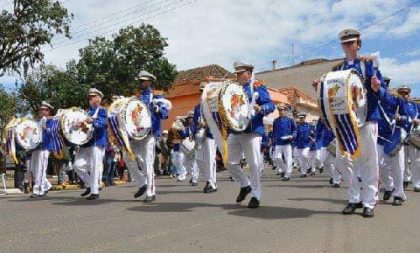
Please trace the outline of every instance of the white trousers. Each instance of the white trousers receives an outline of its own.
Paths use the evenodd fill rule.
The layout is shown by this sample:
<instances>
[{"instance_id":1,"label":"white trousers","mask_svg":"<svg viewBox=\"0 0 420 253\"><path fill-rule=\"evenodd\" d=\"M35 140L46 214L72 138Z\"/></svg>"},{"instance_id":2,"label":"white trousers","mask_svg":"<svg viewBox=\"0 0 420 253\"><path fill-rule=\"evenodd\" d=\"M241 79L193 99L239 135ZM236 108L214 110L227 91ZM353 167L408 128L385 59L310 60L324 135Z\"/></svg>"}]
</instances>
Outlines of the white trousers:
<instances>
[{"instance_id":1,"label":"white trousers","mask_svg":"<svg viewBox=\"0 0 420 253\"><path fill-rule=\"evenodd\" d=\"M320 150L310 150L309 155L309 166L311 170L311 172L315 172L316 167L319 166L321 158L320 157Z\"/></svg>"},{"instance_id":2,"label":"white trousers","mask_svg":"<svg viewBox=\"0 0 420 253\"><path fill-rule=\"evenodd\" d=\"M404 160L405 165L404 176L404 181L406 182L410 182L412 179L412 172L410 166L411 168L410 160L410 156L412 156L412 152L415 152L416 150L410 146L404 146L405 157Z\"/></svg>"},{"instance_id":3,"label":"white trousers","mask_svg":"<svg viewBox=\"0 0 420 253\"><path fill-rule=\"evenodd\" d=\"M80 179L84 182L86 186L90 187L91 193L94 194L99 194L100 178L100 174L103 170L104 160L105 148L96 146L89 147L81 148L77 151L75 158L74 167Z\"/></svg>"},{"instance_id":4,"label":"white trousers","mask_svg":"<svg viewBox=\"0 0 420 253\"><path fill-rule=\"evenodd\" d=\"M144 185L147 185L146 195L150 197L151 196L155 195L155 187L156 189L155 180L154 168L155 152L155 143L156 141L154 136L150 134L146 137L140 140L130 140L131 146L133 151L136 155L136 161L131 161L127 162L130 173L137 183L140 188Z\"/></svg>"},{"instance_id":5,"label":"white trousers","mask_svg":"<svg viewBox=\"0 0 420 253\"><path fill-rule=\"evenodd\" d=\"M34 177L33 193L35 194L42 195L52 187L51 183L48 181L47 176L48 159L50 152L51 151L45 150L36 150L32 152L32 153L30 165L30 170L32 173Z\"/></svg>"},{"instance_id":6,"label":"white trousers","mask_svg":"<svg viewBox=\"0 0 420 253\"><path fill-rule=\"evenodd\" d=\"M384 146L378 144L378 152L379 166L380 176L384 185L386 191L390 191L394 190L392 194L393 197L400 197L406 200L406 196L403 188L404 166L404 148L401 148L395 156L391 157L384 153Z\"/></svg>"},{"instance_id":7,"label":"white trousers","mask_svg":"<svg viewBox=\"0 0 420 253\"><path fill-rule=\"evenodd\" d=\"M417 188L420 188L420 151L415 148L416 147L409 146L405 146L405 150L408 151L408 158L410 161L410 167L412 175L413 186Z\"/></svg>"},{"instance_id":8,"label":"white trousers","mask_svg":"<svg viewBox=\"0 0 420 253\"><path fill-rule=\"evenodd\" d=\"M217 175L216 177L216 143L214 139L206 137L203 144L202 143L201 148L196 151L196 160L199 170L202 171L204 180L209 183L209 185L214 189L218 188L217 187L216 182Z\"/></svg>"},{"instance_id":9,"label":"white trousers","mask_svg":"<svg viewBox=\"0 0 420 253\"><path fill-rule=\"evenodd\" d=\"M300 169L300 174L302 175L306 175L307 171L309 168L309 155L310 149L308 146L307 148L299 149L297 147L296 152L296 160Z\"/></svg>"},{"instance_id":10,"label":"white trousers","mask_svg":"<svg viewBox=\"0 0 420 253\"><path fill-rule=\"evenodd\" d=\"M325 171L329 171L330 175L333 180L333 184L340 184L342 179L342 176L340 172L336 169L337 165L336 164L336 160L335 156L328 151L326 147L322 147L319 151L320 155L320 162L319 160L320 166L324 166Z\"/></svg>"},{"instance_id":11,"label":"white trousers","mask_svg":"<svg viewBox=\"0 0 420 253\"><path fill-rule=\"evenodd\" d=\"M364 126L360 130L361 137L362 141L361 146L361 153L359 157L356 161L353 161L349 158L341 156L336 160L337 168L342 174L348 186L349 203L355 203L362 202L364 207L373 208L377 205L378 197L379 169L378 162L378 154L377 145L378 127L376 122L366 122ZM357 179L357 174L354 168L356 167L360 168L360 174L363 182L360 184ZM338 142L337 144L337 154L340 154ZM361 185L363 189L361 191Z\"/></svg>"},{"instance_id":12,"label":"white trousers","mask_svg":"<svg viewBox=\"0 0 420 253\"><path fill-rule=\"evenodd\" d=\"M190 157L184 153L184 161L183 159L185 170L186 168L186 172L190 174L193 183L198 183L199 171L195 158ZM187 175L184 175L184 179L186 176ZM181 152L183 152L182 150Z\"/></svg>"},{"instance_id":13,"label":"white trousers","mask_svg":"<svg viewBox=\"0 0 420 253\"><path fill-rule=\"evenodd\" d=\"M262 198L261 197L261 192L260 177L261 165L260 158L261 154L260 150L262 137L255 133L244 133L240 134L230 134L228 138L228 168L231 174L234 179L241 187L245 187L250 185L252 189L252 196L258 199ZM250 170L250 179L246 176L240 165L240 162L244 155L249 166Z\"/></svg>"},{"instance_id":14,"label":"white trousers","mask_svg":"<svg viewBox=\"0 0 420 253\"><path fill-rule=\"evenodd\" d=\"M291 144L287 144L285 145L276 145L274 150L273 161L275 165L278 168L279 172L284 172L286 177L291 177L292 169L292 148Z\"/></svg>"}]
</instances>

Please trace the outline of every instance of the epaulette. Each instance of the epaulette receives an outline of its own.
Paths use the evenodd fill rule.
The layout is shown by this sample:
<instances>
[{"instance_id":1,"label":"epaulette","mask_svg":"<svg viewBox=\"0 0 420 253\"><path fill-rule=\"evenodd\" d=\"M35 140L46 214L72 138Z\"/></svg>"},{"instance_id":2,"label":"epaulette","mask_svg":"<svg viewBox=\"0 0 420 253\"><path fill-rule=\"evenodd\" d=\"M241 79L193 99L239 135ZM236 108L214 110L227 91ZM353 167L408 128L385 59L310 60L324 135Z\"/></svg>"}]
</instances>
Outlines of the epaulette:
<instances>
[{"instance_id":1,"label":"epaulette","mask_svg":"<svg viewBox=\"0 0 420 253\"><path fill-rule=\"evenodd\" d=\"M264 84L262 80L255 80L253 84L254 87L256 88L264 86Z\"/></svg>"}]
</instances>

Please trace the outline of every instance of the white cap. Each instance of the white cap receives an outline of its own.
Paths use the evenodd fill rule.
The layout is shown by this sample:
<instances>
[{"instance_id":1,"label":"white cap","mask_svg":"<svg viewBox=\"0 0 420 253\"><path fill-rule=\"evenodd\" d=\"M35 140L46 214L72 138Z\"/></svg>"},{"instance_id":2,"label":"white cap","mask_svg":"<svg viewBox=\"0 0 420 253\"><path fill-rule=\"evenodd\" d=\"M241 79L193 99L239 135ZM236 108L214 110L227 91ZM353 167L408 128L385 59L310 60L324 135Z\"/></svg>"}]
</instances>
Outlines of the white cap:
<instances>
[{"instance_id":1,"label":"white cap","mask_svg":"<svg viewBox=\"0 0 420 253\"><path fill-rule=\"evenodd\" d=\"M42 101L41 104L40 108L46 108L52 110L54 110L54 107L52 105L45 101Z\"/></svg>"},{"instance_id":2,"label":"white cap","mask_svg":"<svg viewBox=\"0 0 420 253\"><path fill-rule=\"evenodd\" d=\"M103 97L104 96L102 92L95 88L90 88L89 91L89 96L100 96L102 99Z\"/></svg>"},{"instance_id":3,"label":"white cap","mask_svg":"<svg viewBox=\"0 0 420 253\"><path fill-rule=\"evenodd\" d=\"M148 81L152 81L156 80L156 77L152 74L144 70L140 71L140 72L138 76L138 80Z\"/></svg>"}]
</instances>

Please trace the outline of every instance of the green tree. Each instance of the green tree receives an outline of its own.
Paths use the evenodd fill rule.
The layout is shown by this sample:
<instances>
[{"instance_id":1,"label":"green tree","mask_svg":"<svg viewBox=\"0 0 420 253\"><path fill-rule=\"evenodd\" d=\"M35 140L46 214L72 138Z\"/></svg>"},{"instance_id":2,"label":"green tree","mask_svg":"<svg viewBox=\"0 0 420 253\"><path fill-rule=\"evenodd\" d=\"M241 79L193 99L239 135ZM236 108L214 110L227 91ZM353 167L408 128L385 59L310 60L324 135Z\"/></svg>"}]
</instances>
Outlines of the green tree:
<instances>
[{"instance_id":1,"label":"green tree","mask_svg":"<svg viewBox=\"0 0 420 253\"><path fill-rule=\"evenodd\" d=\"M20 86L18 90L19 96L24 102L22 106L26 111L30 111L35 115L42 100L48 101L57 109L63 109L75 106L84 108L87 107L87 96L89 87L86 85L80 84L78 80L78 73L75 61L73 60L68 63L65 72L52 65L41 66L39 69L29 74L26 83Z\"/></svg>"},{"instance_id":2,"label":"green tree","mask_svg":"<svg viewBox=\"0 0 420 253\"><path fill-rule=\"evenodd\" d=\"M0 13L0 77L7 72L16 72L20 74L22 69L25 77L29 68L32 68L35 64L43 62L44 55L41 50L41 46L51 43L52 38L58 34L63 34L67 37L70 37L69 30L69 26L70 22L73 17L62 5L59 1L47 0L14 0L13 11L11 12L4 10Z\"/></svg>"},{"instance_id":3,"label":"green tree","mask_svg":"<svg viewBox=\"0 0 420 253\"><path fill-rule=\"evenodd\" d=\"M164 56L164 49L168 46L167 39L162 37L158 30L150 25L142 24L138 27L129 26L120 30L118 34L114 36L113 40L108 40L102 37L98 37L90 41L88 46L80 50L80 60L77 66L79 71L80 82L89 84L102 90L108 99L114 94L121 94L125 95L132 94L137 86L136 78L140 70L144 69L156 75L158 79L156 86L159 89L168 90L170 86L177 74L175 66L168 61Z\"/></svg>"},{"instance_id":4,"label":"green tree","mask_svg":"<svg viewBox=\"0 0 420 253\"><path fill-rule=\"evenodd\" d=\"M11 94L6 92L6 91L2 85L0 85L0 137L2 135L5 126L12 116L16 115L17 111L17 98L14 93Z\"/></svg>"}]
</instances>

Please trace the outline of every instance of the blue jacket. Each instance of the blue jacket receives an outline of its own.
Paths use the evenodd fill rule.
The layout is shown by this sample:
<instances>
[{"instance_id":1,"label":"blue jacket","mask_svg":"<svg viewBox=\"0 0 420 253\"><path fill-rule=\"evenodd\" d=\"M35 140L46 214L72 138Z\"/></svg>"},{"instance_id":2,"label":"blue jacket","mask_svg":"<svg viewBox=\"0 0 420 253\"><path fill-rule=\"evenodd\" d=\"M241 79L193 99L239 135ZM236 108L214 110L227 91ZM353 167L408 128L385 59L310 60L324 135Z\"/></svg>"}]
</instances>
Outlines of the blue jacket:
<instances>
[{"instance_id":1,"label":"blue jacket","mask_svg":"<svg viewBox=\"0 0 420 253\"><path fill-rule=\"evenodd\" d=\"M46 150L53 151L53 143L52 128L54 123L53 119L48 119L46 122L46 128L43 128L42 131L42 141L40 145L40 147L42 150Z\"/></svg>"},{"instance_id":2,"label":"blue jacket","mask_svg":"<svg viewBox=\"0 0 420 253\"><path fill-rule=\"evenodd\" d=\"M92 139L87 143L82 147L85 147L96 146L106 148L108 145L107 123L107 113L105 108L101 107L100 106L97 116L97 118L93 120L93 126L94 130ZM93 116L95 114L97 107L94 107L90 106L87 112L89 116Z\"/></svg>"},{"instance_id":3,"label":"blue jacket","mask_svg":"<svg viewBox=\"0 0 420 253\"><path fill-rule=\"evenodd\" d=\"M201 113L201 105L200 103L196 105L194 109L193 124L194 134L196 134L199 128L199 121L200 121L202 116ZM211 133L209 128L207 126L206 131L206 137L211 138L213 139L213 135Z\"/></svg>"},{"instance_id":4,"label":"blue jacket","mask_svg":"<svg viewBox=\"0 0 420 253\"><path fill-rule=\"evenodd\" d=\"M282 116L277 118L276 118L273 123L273 141L273 145L284 145L291 144L293 140L286 139L282 139L282 137L288 136L291 135L292 137L295 130L295 125L294 120L286 116Z\"/></svg>"},{"instance_id":5,"label":"blue jacket","mask_svg":"<svg viewBox=\"0 0 420 253\"><path fill-rule=\"evenodd\" d=\"M367 91L367 114L366 121L371 121L376 122L380 120L380 115L378 105L378 97L374 92L371 87L371 77L374 76L374 72L375 72L373 64L371 61L364 61L365 69L364 74L362 71L361 62L358 58L352 63L354 64L349 64L346 59L343 62L343 64L334 68L333 71L346 70L354 68L359 74L359 75L363 76L365 80L364 85ZM387 87L384 81L380 71L376 70L376 75L381 82L382 87Z\"/></svg>"},{"instance_id":6,"label":"blue jacket","mask_svg":"<svg viewBox=\"0 0 420 253\"><path fill-rule=\"evenodd\" d=\"M327 147L335 138L335 136L331 128L327 127L321 120L318 120L316 127L316 144L318 149L322 147Z\"/></svg>"},{"instance_id":7,"label":"blue jacket","mask_svg":"<svg viewBox=\"0 0 420 253\"><path fill-rule=\"evenodd\" d=\"M148 107L151 113L152 127L152 134L156 137L160 137L161 133L161 120L163 119L167 119L169 115L169 109L165 104L161 102L156 102L158 103L154 106L153 101L153 99L157 99L162 98L164 97L160 95L153 95L152 89L149 86L148 88L142 91L139 97L139 99L145 103ZM159 108L157 113L154 107L155 107Z\"/></svg>"},{"instance_id":8,"label":"blue jacket","mask_svg":"<svg viewBox=\"0 0 420 253\"><path fill-rule=\"evenodd\" d=\"M378 126L379 135L378 142L380 145L384 145L386 142L386 140L390 140L392 132L393 126L389 123L395 119L395 115L398 108L398 113L401 117L400 121L396 121L396 125L405 129L408 134L411 130L413 124L413 120L419 117L420 108L418 104L412 101L406 101L401 97L397 97L392 95L385 89L381 88L379 93L381 109L380 111L381 117Z\"/></svg>"},{"instance_id":9,"label":"blue jacket","mask_svg":"<svg viewBox=\"0 0 420 253\"><path fill-rule=\"evenodd\" d=\"M298 123L296 124L296 128L294 134L294 140L295 146L299 149L308 148L306 147L311 147L311 144L314 140L315 134L313 125L310 124L306 122L302 123Z\"/></svg>"},{"instance_id":10,"label":"blue jacket","mask_svg":"<svg viewBox=\"0 0 420 253\"><path fill-rule=\"evenodd\" d=\"M193 134L194 130L194 129L192 125L184 128L186 129L184 130L179 130L178 132L182 139L189 137ZM180 151L180 143L175 143L173 147L173 150L176 151Z\"/></svg>"},{"instance_id":11,"label":"blue jacket","mask_svg":"<svg viewBox=\"0 0 420 253\"><path fill-rule=\"evenodd\" d=\"M253 116L249 125L243 133L256 133L261 135L265 134L264 133L263 117L269 114L274 111L275 107L267 90L265 86L261 85L257 85L253 84L253 93L258 92L258 98L255 103L260 106L261 106L262 110L254 116ZM253 95L251 92L250 80L243 87L247 96L249 102L251 103Z\"/></svg>"}]
</instances>

